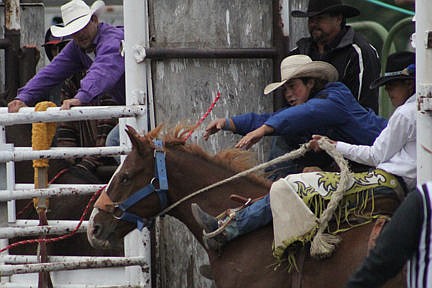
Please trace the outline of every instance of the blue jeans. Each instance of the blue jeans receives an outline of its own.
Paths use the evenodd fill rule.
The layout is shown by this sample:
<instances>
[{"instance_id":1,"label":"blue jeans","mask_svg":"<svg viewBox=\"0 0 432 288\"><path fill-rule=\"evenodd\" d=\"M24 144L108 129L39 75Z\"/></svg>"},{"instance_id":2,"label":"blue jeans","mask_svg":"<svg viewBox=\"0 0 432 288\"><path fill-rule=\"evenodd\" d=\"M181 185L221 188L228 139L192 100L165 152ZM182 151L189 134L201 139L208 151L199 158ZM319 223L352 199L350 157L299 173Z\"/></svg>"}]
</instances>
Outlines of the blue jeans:
<instances>
[{"instance_id":1,"label":"blue jeans","mask_svg":"<svg viewBox=\"0 0 432 288\"><path fill-rule=\"evenodd\" d=\"M119 133L119 124L117 124L108 134L106 139L105 146L120 146ZM119 165L120 162L120 156L114 156L113 158L114 158Z\"/></svg>"},{"instance_id":2,"label":"blue jeans","mask_svg":"<svg viewBox=\"0 0 432 288\"><path fill-rule=\"evenodd\" d=\"M298 173L300 168L298 164L297 164L292 160L286 160L288 161L281 162L273 165L265 169L265 173L271 173L267 178L272 181L275 181L286 176L290 174ZM280 136L273 136L272 140L270 152L268 159L269 161L285 154L294 150L294 146L288 144L284 137Z\"/></svg>"},{"instance_id":3,"label":"blue jeans","mask_svg":"<svg viewBox=\"0 0 432 288\"><path fill-rule=\"evenodd\" d=\"M269 193L265 197L257 201L243 209L237 212L235 216L235 221L232 221L230 225L228 225L226 229L228 241L238 236L248 233L268 224L272 221L272 214L270 206L270 202Z\"/></svg>"},{"instance_id":4,"label":"blue jeans","mask_svg":"<svg viewBox=\"0 0 432 288\"><path fill-rule=\"evenodd\" d=\"M108 134L106 140L105 146L118 146L120 145L119 134L119 124L117 124Z\"/></svg>"},{"instance_id":5,"label":"blue jeans","mask_svg":"<svg viewBox=\"0 0 432 288\"><path fill-rule=\"evenodd\" d=\"M255 202L251 205L237 212L235 216L235 221L232 221L230 225L227 226L226 230L227 240L230 240L244 234L248 233L268 224L272 221L272 214L270 204L270 198L268 193L265 197ZM390 196L395 194L394 190L388 187L375 187L374 190L374 195ZM356 205L355 203L352 204Z\"/></svg>"}]
</instances>

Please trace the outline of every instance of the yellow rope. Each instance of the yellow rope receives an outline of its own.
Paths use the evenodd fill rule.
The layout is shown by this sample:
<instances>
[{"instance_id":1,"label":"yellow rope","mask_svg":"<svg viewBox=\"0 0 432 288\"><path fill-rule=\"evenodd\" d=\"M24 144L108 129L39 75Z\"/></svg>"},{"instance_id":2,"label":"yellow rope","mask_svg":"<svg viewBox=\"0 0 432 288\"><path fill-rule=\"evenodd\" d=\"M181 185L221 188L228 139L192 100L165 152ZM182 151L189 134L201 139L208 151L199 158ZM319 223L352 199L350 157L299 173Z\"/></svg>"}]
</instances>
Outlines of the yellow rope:
<instances>
[{"instance_id":1,"label":"yellow rope","mask_svg":"<svg viewBox=\"0 0 432 288\"><path fill-rule=\"evenodd\" d=\"M56 131L56 123L32 123L32 150L46 150L50 148L54 136ZM35 187L39 187L39 168L45 168L49 166L48 159L39 159L33 160L34 174L34 179ZM55 103L47 101L39 102L35 107L35 112L42 111L46 111L48 107L56 107ZM35 207L38 207L39 198L34 198L34 203ZM48 203L46 203L47 208ZM45 200L48 202L48 199Z\"/></svg>"},{"instance_id":2,"label":"yellow rope","mask_svg":"<svg viewBox=\"0 0 432 288\"><path fill-rule=\"evenodd\" d=\"M50 148L52 140L55 134L56 128L56 123L32 123L32 150L46 150ZM57 107L53 102L45 101L37 104L35 108L35 112L42 111L46 111L48 107ZM38 159L33 161L33 167L36 168L48 167L48 159Z\"/></svg>"}]
</instances>

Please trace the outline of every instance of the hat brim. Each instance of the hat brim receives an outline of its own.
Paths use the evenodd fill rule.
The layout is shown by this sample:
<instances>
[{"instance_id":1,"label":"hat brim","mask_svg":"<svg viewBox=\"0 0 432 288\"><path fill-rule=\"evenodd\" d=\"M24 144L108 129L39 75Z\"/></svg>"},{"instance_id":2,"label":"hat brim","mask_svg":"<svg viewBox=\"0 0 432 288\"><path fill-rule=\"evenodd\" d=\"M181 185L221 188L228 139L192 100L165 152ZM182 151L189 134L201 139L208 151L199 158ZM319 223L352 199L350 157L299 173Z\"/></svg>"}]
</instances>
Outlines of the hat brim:
<instances>
[{"instance_id":1,"label":"hat brim","mask_svg":"<svg viewBox=\"0 0 432 288\"><path fill-rule=\"evenodd\" d=\"M280 82L277 82L269 84L264 88L264 94L266 95L272 92L283 85L288 81L292 79L309 77L312 78L322 79L331 82L337 81L339 76L337 71L335 67L327 62L319 61L314 61L309 63L303 65L303 66L296 70L287 77Z\"/></svg>"},{"instance_id":2,"label":"hat brim","mask_svg":"<svg viewBox=\"0 0 432 288\"><path fill-rule=\"evenodd\" d=\"M89 13L89 14L75 20L63 27L59 26L55 26L55 25L51 26L51 32L54 37L62 37L71 35L81 30L82 29L89 23L93 13Z\"/></svg>"},{"instance_id":3,"label":"hat brim","mask_svg":"<svg viewBox=\"0 0 432 288\"><path fill-rule=\"evenodd\" d=\"M305 18L313 17L321 14L335 12L339 12L347 18L355 17L359 15L360 15L360 11L357 9L353 7L345 5L337 5L335 6L331 6L327 8L317 12L311 12L296 10L292 11L291 14L292 17Z\"/></svg>"},{"instance_id":4,"label":"hat brim","mask_svg":"<svg viewBox=\"0 0 432 288\"><path fill-rule=\"evenodd\" d=\"M378 78L371 83L369 88L372 89L374 89L380 86L382 86L391 81L400 80L414 80L415 78L415 76L409 75L411 76L403 75L398 75L394 76L383 76L379 78Z\"/></svg>"},{"instance_id":5,"label":"hat brim","mask_svg":"<svg viewBox=\"0 0 432 288\"><path fill-rule=\"evenodd\" d=\"M288 80L284 80L280 82L271 83L267 85L264 89L264 94L266 95L272 92L278 88L284 85Z\"/></svg>"}]
</instances>

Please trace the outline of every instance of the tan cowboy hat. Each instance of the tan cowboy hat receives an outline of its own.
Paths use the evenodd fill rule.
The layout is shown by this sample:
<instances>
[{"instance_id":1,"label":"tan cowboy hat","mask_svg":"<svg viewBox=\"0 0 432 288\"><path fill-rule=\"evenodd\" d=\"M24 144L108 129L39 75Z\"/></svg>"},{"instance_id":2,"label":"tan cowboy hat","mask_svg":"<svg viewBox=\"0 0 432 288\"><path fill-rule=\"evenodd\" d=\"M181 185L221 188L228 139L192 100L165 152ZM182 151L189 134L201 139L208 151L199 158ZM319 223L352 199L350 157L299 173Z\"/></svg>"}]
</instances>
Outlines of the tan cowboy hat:
<instances>
[{"instance_id":1,"label":"tan cowboy hat","mask_svg":"<svg viewBox=\"0 0 432 288\"><path fill-rule=\"evenodd\" d=\"M319 61L313 61L309 56L305 55L293 55L283 59L281 63L281 77L282 81L278 82L272 83L266 86L264 90L264 94L266 95L285 84L289 80L293 79L298 78L308 77L321 79L326 80L330 82L335 82L338 78L338 73L335 67L327 62Z\"/></svg>"},{"instance_id":2,"label":"tan cowboy hat","mask_svg":"<svg viewBox=\"0 0 432 288\"><path fill-rule=\"evenodd\" d=\"M51 31L53 36L57 37L61 37L71 35L79 31L85 27L89 23L91 18L93 14L99 15L105 6L104 2L100 0L95 1L90 8L83 0L73 0L61 6L61 10L64 26L51 26Z\"/></svg>"}]
</instances>

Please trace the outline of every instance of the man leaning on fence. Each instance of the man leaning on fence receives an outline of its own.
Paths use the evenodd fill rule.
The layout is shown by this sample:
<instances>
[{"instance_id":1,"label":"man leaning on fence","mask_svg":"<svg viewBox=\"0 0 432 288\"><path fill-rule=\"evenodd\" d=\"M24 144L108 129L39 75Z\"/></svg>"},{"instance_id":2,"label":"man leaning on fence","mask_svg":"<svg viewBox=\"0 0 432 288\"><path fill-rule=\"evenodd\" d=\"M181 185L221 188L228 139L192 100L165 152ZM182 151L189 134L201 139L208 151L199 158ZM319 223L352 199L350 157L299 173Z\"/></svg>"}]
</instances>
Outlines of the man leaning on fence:
<instances>
[{"instance_id":1,"label":"man leaning on fence","mask_svg":"<svg viewBox=\"0 0 432 288\"><path fill-rule=\"evenodd\" d=\"M99 22L98 14L104 6L103 1L97 0L90 8L83 0L73 0L60 7L65 26L51 26L51 33L56 37L71 35L73 40L68 43L51 63L42 69L23 87L19 89L17 97L8 104L8 112L16 112L22 107L34 105L44 97L52 89L74 74L80 71L86 71L85 77L81 80L79 89L72 99L64 99L61 109L69 109L73 106L85 105L97 102L98 97L107 92L111 94L114 102L121 105L125 103L125 67L124 60L119 51L121 40L125 39L123 29Z\"/></svg>"}]
</instances>

